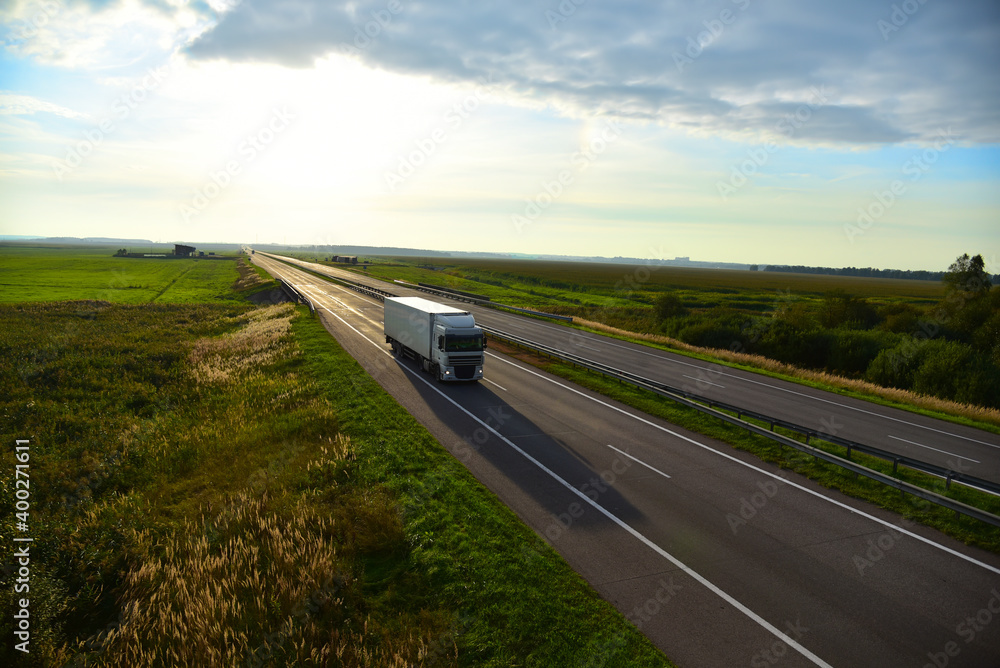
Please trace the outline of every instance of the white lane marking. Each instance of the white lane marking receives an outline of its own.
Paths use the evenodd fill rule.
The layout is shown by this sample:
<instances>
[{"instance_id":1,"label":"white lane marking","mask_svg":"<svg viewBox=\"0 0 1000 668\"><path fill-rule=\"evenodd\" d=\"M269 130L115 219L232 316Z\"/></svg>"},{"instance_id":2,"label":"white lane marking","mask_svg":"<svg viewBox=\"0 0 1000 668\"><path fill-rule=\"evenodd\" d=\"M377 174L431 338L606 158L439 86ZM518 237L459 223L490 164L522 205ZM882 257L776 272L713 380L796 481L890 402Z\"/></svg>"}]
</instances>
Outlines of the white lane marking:
<instances>
[{"instance_id":1,"label":"white lane marking","mask_svg":"<svg viewBox=\"0 0 1000 668\"><path fill-rule=\"evenodd\" d=\"M344 302L337 298L320 291L320 294L329 301L360 316L361 313ZM310 290L302 290L302 292L308 296L312 296L317 302L321 302L320 297L315 296L316 289Z\"/></svg>"},{"instance_id":2,"label":"white lane marking","mask_svg":"<svg viewBox=\"0 0 1000 668\"><path fill-rule=\"evenodd\" d=\"M695 381L699 384L706 384L711 385L725 389L724 385L719 384L708 381L703 378L698 378L691 376L687 375L683 375L684 378L687 378Z\"/></svg>"},{"instance_id":3,"label":"white lane marking","mask_svg":"<svg viewBox=\"0 0 1000 668\"><path fill-rule=\"evenodd\" d=\"M931 450L955 457L960 459L964 459L976 463L981 463L980 461L953 453L935 448L912 441L891 435L887 435L888 437L895 440L902 441L913 445Z\"/></svg>"},{"instance_id":4,"label":"white lane marking","mask_svg":"<svg viewBox=\"0 0 1000 668\"><path fill-rule=\"evenodd\" d=\"M636 462L655 472L664 477L669 479L671 476L657 469L645 462L620 449L608 444L607 447Z\"/></svg>"},{"instance_id":5,"label":"white lane marking","mask_svg":"<svg viewBox=\"0 0 1000 668\"><path fill-rule=\"evenodd\" d=\"M513 362L502 358L496 354L487 352L489 356L565 389L657 429L681 439L740 465L755 471L841 508L898 532L905 534L917 540L982 568L1000 575L1000 569L933 541L887 521L864 512L768 471L704 444L596 398ZM330 310L331 314L390 357L392 356L378 344L370 340ZM406 370L412 372L408 367L402 366Z\"/></svg>"},{"instance_id":6,"label":"white lane marking","mask_svg":"<svg viewBox=\"0 0 1000 668\"><path fill-rule=\"evenodd\" d=\"M333 283L325 282L329 285L369 303L381 307L381 303L370 299L357 292ZM296 276L300 277L300 280L315 280L316 277L306 273L300 269L279 264L279 268L283 268L290 273L294 272ZM325 274L332 278L336 278L333 274Z\"/></svg>"},{"instance_id":7,"label":"white lane marking","mask_svg":"<svg viewBox=\"0 0 1000 668\"><path fill-rule=\"evenodd\" d=\"M506 392L508 391L507 389L500 385L484 377L481 379L497 387Z\"/></svg>"},{"instance_id":8,"label":"white lane marking","mask_svg":"<svg viewBox=\"0 0 1000 668\"><path fill-rule=\"evenodd\" d=\"M667 355L678 355L664 350L661 354L654 353L609 341L601 341L602 344L619 348L655 358L662 361L682 365L725 376L807 398L878 417L926 430L1000 449L1000 445L957 434L857 407L830 400L785 388L709 367L701 366L672 358ZM536 322L531 325L559 332L564 332L561 328ZM591 333L578 330L571 330L582 335Z\"/></svg>"},{"instance_id":9,"label":"white lane marking","mask_svg":"<svg viewBox=\"0 0 1000 668\"><path fill-rule=\"evenodd\" d=\"M688 566L611 512L604 508L500 433L487 422L479 418L428 381L421 372L417 372L405 365L399 364L400 368L422 382L429 388L470 418L492 433L514 450L552 478L558 483L658 554L670 562L776 637L821 668L833 668L831 666L779 629L771 624ZM325 309L332 315L387 356L392 357L382 346L369 339L333 311Z\"/></svg>"},{"instance_id":10,"label":"white lane marking","mask_svg":"<svg viewBox=\"0 0 1000 668\"><path fill-rule=\"evenodd\" d=\"M834 499L766 470L667 428L617 407L520 365L490 353L491 357L522 370L604 406L715 454L764 475L842 508L850 512L892 529L896 532L905 534L938 549L1000 575L1000 569L985 563L905 529Z\"/></svg>"}]
</instances>

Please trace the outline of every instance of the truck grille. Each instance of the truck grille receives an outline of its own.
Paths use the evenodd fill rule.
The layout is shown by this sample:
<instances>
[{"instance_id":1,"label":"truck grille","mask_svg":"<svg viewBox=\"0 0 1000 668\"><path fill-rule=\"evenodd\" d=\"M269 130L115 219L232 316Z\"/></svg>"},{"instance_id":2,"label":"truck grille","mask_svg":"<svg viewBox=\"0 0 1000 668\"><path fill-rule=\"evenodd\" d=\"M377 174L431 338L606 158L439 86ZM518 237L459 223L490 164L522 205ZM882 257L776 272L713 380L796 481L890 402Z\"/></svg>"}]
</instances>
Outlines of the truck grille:
<instances>
[{"instance_id":1,"label":"truck grille","mask_svg":"<svg viewBox=\"0 0 1000 668\"><path fill-rule=\"evenodd\" d=\"M476 368L482 364L482 357L478 355L474 356L462 357L451 356L449 360L454 369L456 378L464 380L471 379L475 376Z\"/></svg>"}]
</instances>

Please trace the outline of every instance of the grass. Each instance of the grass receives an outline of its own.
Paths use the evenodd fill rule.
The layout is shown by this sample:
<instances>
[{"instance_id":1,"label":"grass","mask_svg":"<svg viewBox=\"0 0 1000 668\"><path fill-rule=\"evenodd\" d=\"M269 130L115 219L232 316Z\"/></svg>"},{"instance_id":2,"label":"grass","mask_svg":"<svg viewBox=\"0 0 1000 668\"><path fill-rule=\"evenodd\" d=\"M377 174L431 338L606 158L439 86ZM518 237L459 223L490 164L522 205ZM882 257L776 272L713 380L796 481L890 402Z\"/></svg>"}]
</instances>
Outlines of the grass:
<instances>
[{"instance_id":1,"label":"grass","mask_svg":"<svg viewBox=\"0 0 1000 668\"><path fill-rule=\"evenodd\" d=\"M331 263L327 264L390 280L397 278L414 282L428 282L484 294L498 301L507 299L539 306L562 302L568 305L590 305L602 307L635 305L635 299L648 304L659 293L668 291L678 295L692 308L711 308L719 306L735 306L751 312L773 311L776 301L792 296L815 304L827 293L837 290L867 296L884 303L902 302L917 305L932 305L945 296L941 284L936 282L895 279L870 279L857 277L659 266L650 263L635 265L600 263L486 259L387 258L370 265L367 270ZM313 260L317 256L299 253L293 254Z\"/></svg>"},{"instance_id":2,"label":"grass","mask_svg":"<svg viewBox=\"0 0 1000 668\"><path fill-rule=\"evenodd\" d=\"M116 249L108 247L29 247L22 245L0 244L0 302L13 303L88 299L131 304L152 303L210 303L232 299L229 288L238 278L235 259L148 259L112 257Z\"/></svg>"},{"instance_id":3,"label":"grass","mask_svg":"<svg viewBox=\"0 0 1000 668\"><path fill-rule=\"evenodd\" d=\"M576 367L519 350L499 342L490 345L496 350L514 355L518 359L645 412L660 417L674 425L711 437L753 454L761 459L810 478L826 487L874 504L908 518L939 530L970 545L1000 553L1000 527L994 527L912 496L907 495L868 478L858 477L842 468L816 460L804 453L783 447L773 441L661 397L655 394ZM1000 498L955 484L948 489L942 479L902 468L894 475L900 479L1000 516ZM893 476L892 465L880 459L852 452L852 461ZM845 455L844 448L812 439L812 445L841 456ZM778 433L801 440L798 435L776 428Z\"/></svg>"},{"instance_id":4,"label":"grass","mask_svg":"<svg viewBox=\"0 0 1000 668\"><path fill-rule=\"evenodd\" d=\"M826 372L804 369L758 355L715 348L707 348L691 345L669 337L631 332L597 322L575 319L573 324L578 328L700 359L762 374L857 398L951 422L962 424L994 433L1000 433L1000 409L961 403L897 388L887 388L857 378L847 378Z\"/></svg>"},{"instance_id":5,"label":"grass","mask_svg":"<svg viewBox=\"0 0 1000 668\"><path fill-rule=\"evenodd\" d=\"M668 666L669 661L547 547L367 375L304 308L286 304L257 309L239 298L274 286L251 267L221 262L238 272L239 294L218 275L206 289L229 298L216 303L134 304L99 301L0 304L0 351L7 362L0 370L3 439L27 438L31 441L32 655L16 657L21 665L90 666L134 665L525 666L576 665L597 657L607 665ZM13 598L11 571L0 573L0 633L11 638ZM13 514L13 476L0 475L0 514ZM0 524L0 543L11 545L13 526ZM12 643L2 644L0 663L12 665ZM4 471L13 471L13 452L7 448L0 459Z\"/></svg>"},{"instance_id":6,"label":"grass","mask_svg":"<svg viewBox=\"0 0 1000 668\"><path fill-rule=\"evenodd\" d=\"M575 317L575 326L630 341L663 348L676 353L749 370L937 418L1000 433L1000 409L946 399L899 388L889 388L839 373L805 368L759 355L688 343L658 332L651 306L657 295L667 291L677 295L694 313L728 309L750 318L782 310L792 304L810 314L818 311L827 293L837 290L866 297L873 305L889 308L900 305L925 308L939 303L945 293L939 282L896 279L872 279L856 277L594 263L544 262L520 260L415 259L386 258L356 272L388 280L431 283L486 295L496 301Z\"/></svg>"}]
</instances>

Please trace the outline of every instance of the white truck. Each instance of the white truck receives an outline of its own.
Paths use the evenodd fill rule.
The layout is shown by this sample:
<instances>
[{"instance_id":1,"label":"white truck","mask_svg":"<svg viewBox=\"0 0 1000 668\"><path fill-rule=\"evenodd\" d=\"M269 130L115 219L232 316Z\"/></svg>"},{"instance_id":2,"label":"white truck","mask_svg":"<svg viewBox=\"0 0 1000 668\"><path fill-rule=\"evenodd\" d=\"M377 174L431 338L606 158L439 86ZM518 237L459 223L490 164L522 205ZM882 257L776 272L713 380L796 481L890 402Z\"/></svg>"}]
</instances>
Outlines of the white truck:
<instances>
[{"instance_id":1,"label":"white truck","mask_svg":"<svg viewBox=\"0 0 1000 668\"><path fill-rule=\"evenodd\" d=\"M471 313L418 297L386 297L384 304L384 334L395 355L406 355L421 362L423 368L443 381L467 380L478 381L483 377L484 352L486 341L482 329L477 326Z\"/></svg>"}]
</instances>

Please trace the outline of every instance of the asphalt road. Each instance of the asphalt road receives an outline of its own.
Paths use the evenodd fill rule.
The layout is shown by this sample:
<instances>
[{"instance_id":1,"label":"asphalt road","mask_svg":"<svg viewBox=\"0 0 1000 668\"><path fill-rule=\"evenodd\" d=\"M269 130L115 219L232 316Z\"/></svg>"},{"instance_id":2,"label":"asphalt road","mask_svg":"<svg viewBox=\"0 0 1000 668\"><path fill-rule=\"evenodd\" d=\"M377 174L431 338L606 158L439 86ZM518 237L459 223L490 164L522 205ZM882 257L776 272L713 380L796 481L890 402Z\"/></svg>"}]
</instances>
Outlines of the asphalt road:
<instances>
[{"instance_id":1,"label":"asphalt road","mask_svg":"<svg viewBox=\"0 0 1000 668\"><path fill-rule=\"evenodd\" d=\"M438 384L411 361L393 359L382 333L382 304L261 256L254 260L310 296L332 334L350 354L476 476L657 645L680 666L921 666L992 667L1000 666L1000 557L967 546L869 505L826 490L711 439L688 432L495 353L488 354L485 380L477 384ZM529 549L522 555L528 568L537 556ZM588 665L604 665L599 654Z\"/></svg>"},{"instance_id":2,"label":"asphalt road","mask_svg":"<svg viewBox=\"0 0 1000 668\"><path fill-rule=\"evenodd\" d=\"M546 322L463 302L453 302L456 306L474 312L477 322L586 358L590 359L713 399L946 468L1000 483L1000 435L756 374ZM402 296L427 294L349 272L311 263L295 261L313 270L369 284ZM436 301L449 301L435 296Z\"/></svg>"}]
</instances>

